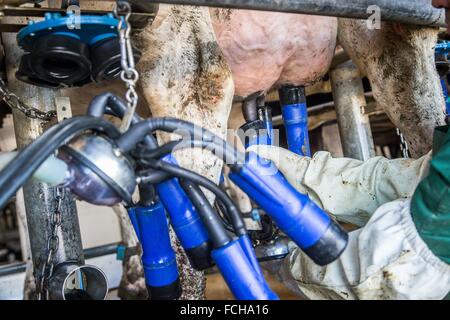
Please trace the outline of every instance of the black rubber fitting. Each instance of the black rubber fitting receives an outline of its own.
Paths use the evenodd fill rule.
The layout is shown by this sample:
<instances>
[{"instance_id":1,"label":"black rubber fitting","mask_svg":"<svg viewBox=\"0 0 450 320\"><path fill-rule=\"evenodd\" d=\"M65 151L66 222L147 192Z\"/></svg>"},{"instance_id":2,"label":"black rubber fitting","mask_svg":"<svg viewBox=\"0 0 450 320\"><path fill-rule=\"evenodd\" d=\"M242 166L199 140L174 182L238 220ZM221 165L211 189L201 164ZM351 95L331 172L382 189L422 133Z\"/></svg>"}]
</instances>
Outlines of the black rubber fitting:
<instances>
[{"instance_id":1,"label":"black rubber fitting","mask_svg":"<svg viewBox=\"0 0 450 320\"><path fill-rule=\"evenodd\" d=\"M290 105L302 103L306 103L306 98L305 89L304 87L292 86L284 86L279 89L279 93L280 103L283 105Z\"/></svg>"},{"instance_id":2,"label":"black rubber fitting","mask_svg":"<svg viewBox=\"0 0 450 320\"><path fill-rule=\"evenodd\" d=\"M30 68L39 78L49 82L60 83L68 86L72 86L78 83L84 83L90 78L91 68L91 63L89 57L89 49L87 45L77 39L65 36L52 34L42 37L36 41L30 54L31 63Z\"/></svg>"},{"instance_id":3,"label":"black rubber fitting","mask_svg":"<svg viewBox=\"0 0 450 320\"><path fill-rule=\"evenodd\" d=\"M332 222L327 229L320 240L316 242L313 246L303 250L316 264L320 266L324 266L329 264L338 259L345 249L347 245L348 241L348 234L336 223Z\"/></svg>"},{"instance_id":4,"label":"black rubber fitting","mask_svg":"<svg viewBox=\"0 0 450 320\"><path fill-rule=\"evenodd\" d=\"M186 248L185 252L190 262L191 266L195 269L200 271L205 270L215 265L211 257L212 246L211 246L210 242L205 242L195 248L187 249Z\"/></svg>"},{"instance_id":5,"label":"black rubber fitting","mask_svg":"<svg viewBox=\"0 0 450 320\"><path fill-rule=\"evenodd\" d=\"M117 78L122 70L121 61L121 57L120 42L118 36L113 38L109 38L98 42L91 46L90 50L90 54L92 65L92 78L97 82L104 80L111 80ZM133 47L134 58L136 64L140 58L140 52Z\"/></svg>"},{"instance_id":6,"label":"black rubber fitting","mask_svg":"<svg viewBox=\"0 0 450 320\"><path fill-rule=\"evenodd\" d=\"M111 189L129 206L132 206L133 204L132 194L131 194L124 188L106 174L92 162L82 154L66 145L60 147L60 150L69 155L74 159L89 169L99 178Z\"/></svg>"},{"instance_id":7,"label":"black rubber fitting","mask_svg":"<svg viewBox=\"0 0 450 320\"><path fill-rule=\"evenodd\" d=\"M155 287L147 285L147 290L149 294L150 300L174 300L179 299L182 293L182 291L179 278L177 280L168 285L161 287Z\"/></svg>"},{"instance_id":8,"label":"black rubber fitting","mask_svg":"<svg viewBox=\"0 0 450 320\"><path fill-rule=\"evenodd\" d=\"M49 82L39 78L30 68L30 54L26 54L22 56L20 61L18 70L17 70L15 75L17 79L23 82L33 85L52 89L56 89L62 86L58 83Z\"/></svg>"}]
</instances>

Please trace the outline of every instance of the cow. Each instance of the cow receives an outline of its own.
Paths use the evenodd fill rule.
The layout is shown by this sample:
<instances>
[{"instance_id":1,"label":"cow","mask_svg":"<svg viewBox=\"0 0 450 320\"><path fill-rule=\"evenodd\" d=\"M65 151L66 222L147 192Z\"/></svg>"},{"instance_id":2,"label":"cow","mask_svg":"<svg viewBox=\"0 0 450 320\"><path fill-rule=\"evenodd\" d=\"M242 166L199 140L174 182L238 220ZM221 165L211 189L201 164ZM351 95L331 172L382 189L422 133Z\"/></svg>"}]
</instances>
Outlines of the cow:
<instances>
[{"instance_id":1,"label":"cow","mask_svg":"<svg viewBox=\"0 0 450 320\"><path fill-rule=\"evenodd\" d=\"M282 13L245 10L169 5L160 5L155 21L139 34L137 43L142 51L142 58L138 66L141 76L142 91L154 116L171 116L191 121L210 130L224 138L231 107L233 96L245 98L257 92L267 93L272 89L285 85L308 86L320 81L329 71L338 40L371 83L375 98L393 122L404 134L410 143L412 156L421 156L430 150L433 129L445 121L445 105L434 61L434 48L437 38L438 28L410 26L384 22L381 29L369 30L365 21ZM177 152L176 157L182 166L193 170L217 182L223 164L211 154L198 150L193 153ZM192 284L197 282L197 288L204 288L204 278L202 274L182 266L183 272L187 272L192 283L188 285L186 298L205 298L200 290L192 291ZM159 141L166 142L175 137L167 134L159 134ZM182 261L188 261L181 253Z\"/></svg>"},{"instance_id":2,"label":"cow","mask_svg":"<svg viewBox=\"0 0 450 320\"><path fill-rule=\"evenodd\" d=\"M445 105L434 63L434 50L438 29L430 27L410 26L392 23L383 23L381 29L369 30L364 21L295 14L171 5L160 5L155 20L133 38L142 55L137 67L140 73L140 100L146 100L151 117L169 116L191 121L225 138L234 97L246 98L257 92L264 94L283 85L309 86L321 80L328 72L338 43L342 46L370 81L375 98L393 122L404 134L410 143L412 155L417 157L431 150L431 133L435 126L443 124L445 119L444 109ZM203 299L206 284L204 274L192 269L187 258L172 231L171 232L181 276L183 291L182 299ZM196 150L192 152L178 151L174 154L180 165L197 172L217 183L221 172L222 162L206 151ZM140 260L133 258L125 262L121 289L125 298L146 297ZM132 232L132 227L123 210L116 208L125 244L134 245L136 241ZM67 89L63 95L76 97L74 109L81 110L88 104L80 100L79 92L87 87L76 89ZM165 142L174 139L174 135L158 133L158 141ZM92 94L82 94L82 99L87 100ZM92 84L93 91L99 91L100 87ZM209 200L213 201L213 195L207 194Z\"/></svg>"}]
</instances>

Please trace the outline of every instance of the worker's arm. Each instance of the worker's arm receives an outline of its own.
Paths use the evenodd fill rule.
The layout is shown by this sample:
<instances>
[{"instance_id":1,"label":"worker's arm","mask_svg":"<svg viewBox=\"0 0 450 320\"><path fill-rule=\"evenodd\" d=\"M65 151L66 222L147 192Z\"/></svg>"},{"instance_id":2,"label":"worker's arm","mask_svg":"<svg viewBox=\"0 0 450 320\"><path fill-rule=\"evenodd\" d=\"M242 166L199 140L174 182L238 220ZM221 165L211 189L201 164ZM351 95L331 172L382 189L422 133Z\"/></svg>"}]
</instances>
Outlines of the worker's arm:
<instances>
[{"instance_id":1,"label":"worker's arm","mask_svg":"<svg viewBox=\"0 0 450 320\"><path fill-rule=\"evenodd\" d=\"M432 164L429 176L430 155L418 160L389 160L382 158L375 158L365 162L348 159L332 159L328 153L318 153L311 159L295 155L285 150L274 147L261 147L257 150L260 155L276 162L280 170L285 176L300 192L307 193L328 211L340 217L356 218L361 214L369 218L365 227L350 233L348 246L340 258L330 265L323 267L316 265L297 247L284 262L282 268L277 270L277 274L285 284L311 299L442 299L450 290L450 266L445 262L450 254L448 224L450 220L449 213L448 180L450 171L447 167L450 162L450 135L446 147L441 149ZM409 198L414 194L414 206L426 206L429 210L418 210L412 215L410 208L411 199L391 201L398 198ZM445 177L445 181L439 180L439 192L429 186L435 186L436 176ZM422 174L427 176L416 190ZM434 206L430 206L426 199L433 199ZM441 208L442 213L438 213L437 208ZM434 236L430 237L430 229Z\"/></svg>"},{"instance_id":2,"label":"worker's arm","mask_svg":"<svg viewBox=\"0 0 450 320\"><path fill-rule=\"evenodd\" d=\"M307 195L326 211L336 216L339 221L352 223L358 226L363 226L378 207L388 202L403 198L410 198L423 176L427 175L431 154L427 155L418 160L406 159L389 160L382 157L373 158L365 162L347 158L332 158L328 152L317 152L313 158L301 157L285 149L272 146L253 146L248 151L255 151L261 156L273 161L291 184L301 192Z\"/></svg>"},{"instance_id":3,"label":"worker's arm","mask_svg":"<svg viewBox=\"0 0 450 320\"><path fill-rule=\"evenodd\" d=\"M349 242L347 248L339 259L328 266L322 267L315 264L297 247L284 261L282 266L277 275L284 284L310 299L428 299L443 299L450 290L450 266L436 256L423 241L415 226L410 213L410 200L400 200L383 205L375 212L365 227L349 234Z\"/></svg>"}]
</instances>

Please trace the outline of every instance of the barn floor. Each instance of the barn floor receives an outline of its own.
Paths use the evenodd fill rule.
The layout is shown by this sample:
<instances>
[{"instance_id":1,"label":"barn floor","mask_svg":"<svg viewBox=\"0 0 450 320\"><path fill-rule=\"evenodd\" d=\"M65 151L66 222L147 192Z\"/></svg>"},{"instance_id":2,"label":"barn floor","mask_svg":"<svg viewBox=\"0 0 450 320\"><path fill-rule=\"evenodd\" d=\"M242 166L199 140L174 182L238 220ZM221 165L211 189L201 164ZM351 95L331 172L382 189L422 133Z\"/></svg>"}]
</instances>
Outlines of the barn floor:
<instances>
[{"instance_id":1,"label":"barn floor","mask_svg":"<svg viewBox=\"0 0 450 320\"><path fill-rule=\"evenodd\" d=\"M234 300L234 298L229 290L220 273L216 273L207 275L206 298L209 300ZM293 294L284 286L274 278L265 274L265 276L268 282L270 287L277 293L281 300L301 300L301 298Z\"/></svg>"},{"instance_id":2,"label":"barn floor","mask_svg":"<svg viewBox=\"0 0 450 320\"><path fill-rule=\"evenodd\" d=\"M235 300L233 296L229 290L220 273L212 273L207 275L206 298L208 300ZM274 278L265 273L265 277L268 282L269 286L274 290L281 300L302 300L301 298L293 294L284 286ZM107 300L118 300L117 294L117 290L113 290L108 293Z\"/></svg>"}]
</instances>

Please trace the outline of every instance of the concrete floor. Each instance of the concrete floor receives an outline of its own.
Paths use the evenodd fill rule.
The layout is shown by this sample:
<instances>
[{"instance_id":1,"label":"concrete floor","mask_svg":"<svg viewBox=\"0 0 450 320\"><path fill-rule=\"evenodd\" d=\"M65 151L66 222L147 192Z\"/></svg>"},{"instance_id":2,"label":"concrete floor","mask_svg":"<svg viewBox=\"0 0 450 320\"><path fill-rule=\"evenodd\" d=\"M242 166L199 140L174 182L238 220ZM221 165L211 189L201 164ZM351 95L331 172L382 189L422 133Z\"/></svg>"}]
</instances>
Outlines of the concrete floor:
<instances>
[{"instance_id":1,"label":"concrete floor","mask_svg":"<svg viewBox=\"0 0 450 320\"><path fill-rule=\"evenodd\" d=\"M220 273L207 274L206 299L209 300L235 300L233 296L229 290ZM270 287L277 293L281 300L302 300L301 298L293 294L285 287L279 282L275 279L265 273L265 277L268 282ZM117 294L117 290L111 290L108 295L106 299L109 300L118 300Z\"/></svg>"},{"instance_id":2,"label":"concrete floor","mask_svg":"<svg viewBox=\"0 0 450 320\"><path fill-rule=\"evenodd\" d=\"M215 273L213 274L208 274L207 277L206 296L207 300L234 300L233 296L229 290L220 273ZM301 300L301 298L297 296L292 293L282 284L272 277L265 274L265 278L266 278L268 282L270 287L277 293L281 300Z\"/></svg>"}]
</instances>

